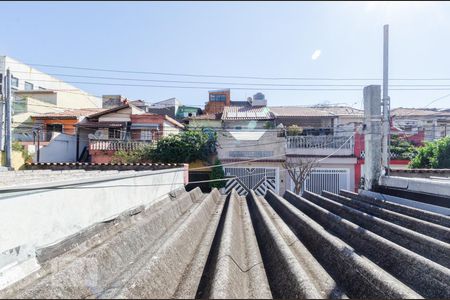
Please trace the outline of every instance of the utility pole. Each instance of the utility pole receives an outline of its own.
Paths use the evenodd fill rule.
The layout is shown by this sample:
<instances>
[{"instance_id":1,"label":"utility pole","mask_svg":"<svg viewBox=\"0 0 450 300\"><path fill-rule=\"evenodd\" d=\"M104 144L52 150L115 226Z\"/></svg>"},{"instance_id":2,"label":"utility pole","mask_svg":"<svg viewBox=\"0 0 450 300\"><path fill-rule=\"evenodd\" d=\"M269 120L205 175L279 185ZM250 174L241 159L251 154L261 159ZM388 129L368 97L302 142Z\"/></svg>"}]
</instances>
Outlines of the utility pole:
<instances>
[{"instance_id":1,"label":"utility pole","mask_svg":"<svg viewBox=\"0 0 450 300\"><path fill-rule=\"evenodd\" d=\"M389 175L390 148L390 99L388 95L388 67L389 33L389 25L384 25L383 44L383 97L382 101L383 105L383 123L382 121L383 128L382 151L382 166L386 171L386 175Z\"/></svg>"},{"instance_id":2,"label":"utility pole","mask_svg":"<svg viewBox=\"0 0 450 300\"><path fill-rule=\"evenodd\" d=\"M0 90L0 151L4 151L4 136L3 132L4 128L4 115L5 97L5 93L6 87L5 89L6 76L3 76L3 73L2 76L0 78L0 82L2 87Z\"/></svg>"},{"instance_id":3,"label":"utility pole","mask_svg":"<svg viewBox=\"0 0 450 300\"><path fill-rule=\"evenodd\" d=\"M364 127L363 132L365 135L365 152L364 175L365 178L364 183L364 188L367 190L371 190L375 184L377 186L381 173L382 166L381 163L381 122L382 118L381 111L381 89L380 85L365 86L363 91L364 95Z\"/></svg>"},{"instance_id":4,"label":"utility pole","mask_svg":"<svg viewBox=\"0 0 450 300\"><path fill-rule=\"evenodd\" d=\"M37 128L37 152L36 150L37 156L37 163L41 162L40 161L40 128Z\"/></svg>"},{"instance_id":5,"label":"utility pole","mask_svg":"<svg viewBox=\"0 0 450 300\"><path fill-rule=\"evenodd\" d=\"M11 162L12 154L12 143L11 124L12 120L11 119L11 105L12 101L11 90L11 76L10 71L8 68L6 73L5 88L5 159L6 157L5 163L6 167L11 168L12 166Z\"/></svg>"}]
</instances>

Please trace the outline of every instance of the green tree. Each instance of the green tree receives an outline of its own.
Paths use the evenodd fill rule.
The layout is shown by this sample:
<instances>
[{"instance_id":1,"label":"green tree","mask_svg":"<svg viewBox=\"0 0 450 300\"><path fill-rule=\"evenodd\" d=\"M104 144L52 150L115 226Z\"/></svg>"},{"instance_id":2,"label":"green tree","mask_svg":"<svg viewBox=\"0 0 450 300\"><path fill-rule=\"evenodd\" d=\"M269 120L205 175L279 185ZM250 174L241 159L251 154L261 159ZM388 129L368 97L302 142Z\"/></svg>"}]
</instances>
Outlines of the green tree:
<instances>
[{"instance_id":1,"label":"green tree","mask_svg":"<svg viewBox=\"0 0 450 300\"><path fill-rule=\"evenodd\" d=\"M445 137L436 141L430 142L426 142L425 146L418 148L417 154L411 161L409 165L410 168L430 168L434 169L445 168L450 168L450 137Z\"/></svg>"},{"instance_id":2,"label":"green tree","mask_svg":"<svg viewBox=\"0 0 450 300\"><path fill-rule=\"evenodd\" d=\"M206 161L208 156L211 152L211 143L215 143L215 138L212 142L209 135L200 131L186 131L179 134L165 137L158 141L156 147L152 153L151 159L156 162L171 163L188 163L199 159Z\"/></svg>"},{"instance_id":3,"label":"green tree","mask_svg":"<svg viewBox=\"0 0 450 300\"><path fill-rule=\"evenodd\" d=\"M390 152L394 155L393 159L397 158L398 159L410 159L414 158L417 154L417 150L418 148L411 142L407 140L403 139L397 135L392 135L391 137L391 141Z\"/></svg>"},{"instance_id":4,"label":"green tree","mask_svg":"<svg viewBox=\"0 0 450 300\"><path fill-rule=\"evenodd\" d=\"M150 162L173 163L189 163L199 159L205 162L210 154L215 152L216 136L198 131L186 131L175 135L171 135L162 138L157 142L156 146L146 146L134 151L117 151L114 156L112 161L115 163L129 163Z\"/></svg>"},{"instance_id":5,"label":"green tree","mask_svg":"<svg viewBox=\"0 0 450 300\"><path fill-rule=\"evenodd\" d=\"M303 128L302 128L297 125L294 124L287 127L287 132L288 136L295 136L299 135L303 132Z\"/></svg>"},{"instance_id":6,"label":"green tree","mask_svg":"<svg viewBox=\"0 0 450 300\"><path fill-rule=\"evenodd\" d=\"M222 166L220 165L222 164L220 160L218 159L216 159L214 163L215 166L212 169L212 171L210 175L210 180L222 179L225 178L225 174ZM226 183L225 179L220 181L214 181L209 183L211 188L216 188L221 189L219 188L225 187Z\"/></svg>"}]
</instances>

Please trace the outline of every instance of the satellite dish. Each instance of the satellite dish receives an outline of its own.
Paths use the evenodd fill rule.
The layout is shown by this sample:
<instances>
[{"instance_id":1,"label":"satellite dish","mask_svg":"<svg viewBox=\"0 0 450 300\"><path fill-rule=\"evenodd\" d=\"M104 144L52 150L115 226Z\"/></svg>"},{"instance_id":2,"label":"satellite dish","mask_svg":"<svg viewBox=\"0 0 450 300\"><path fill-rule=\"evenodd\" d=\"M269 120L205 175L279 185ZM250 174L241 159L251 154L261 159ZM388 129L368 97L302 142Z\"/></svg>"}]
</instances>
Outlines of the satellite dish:
<instances>
[{"instance_id":1,"label":"satellite dish","mask_svg":"<svg viewBox=\"0 0 450 300\"><path fill-rule=\"evenodd\" d=\"M103 135L103 132L100 130L96 130L94 134L97 139L101 139Z\"/></svg>"},{"instance_id":2,"label":"satellite dish","mask_svg":"<svg viewBox=\"0 0 450 300\"><path fill-rule=\"evenodd\" d=\"M99 139L93 134L88 134L88 138L91 139Z\"/></svg>"}]
</instances>

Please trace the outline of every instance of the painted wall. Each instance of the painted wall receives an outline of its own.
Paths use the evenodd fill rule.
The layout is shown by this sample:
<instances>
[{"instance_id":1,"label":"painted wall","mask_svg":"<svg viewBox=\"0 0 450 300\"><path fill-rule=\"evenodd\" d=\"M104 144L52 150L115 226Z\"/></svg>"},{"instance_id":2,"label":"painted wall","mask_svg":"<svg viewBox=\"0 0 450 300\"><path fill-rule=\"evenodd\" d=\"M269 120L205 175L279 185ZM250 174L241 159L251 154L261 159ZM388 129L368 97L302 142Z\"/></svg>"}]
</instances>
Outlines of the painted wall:
<instances>
[{"instance_id":1,"label":"painted wall","mask_svg":"<svg viewBox=\"0 0 450 300\"><path fill-rule=\"evenodd\" d=\"M172 123L165 121L164 120L163 127L163 136L167 136L171 134L178 134L180 131L180 129L172 124Z\"/></svg>"},{"instance_id":2,"label":"painted wall","mask_svg":"<svg viewBox=\"0 0 450 300\"><path fill-rule=\"evenodd\" d=\"M270 131L263 130L259 131L249 131L241 130L235 133L231 130L227 130L218 133L218 144L222 146L218 148L218 153L219 159L251 159L263 157L267 157L270 159L284 159L285 149L285 137L278 137L276 132L272 130ZM240 151L243 155L238 155Z\"/></svg>"},{"instance_id":3,"label":"painted wall","mask_svg":"<svg viewBox=\"0 0 450 300\"><path fill-rule=\"evenodd\" d=\"M41 87L50 90L65 90L64 94L66 98L62 100L61 106L58 102L59 106L78 108L85 107L102 107L102 101L100 98L90 95L82 90L75 87L63 81L49 75L7 56L0 56L0 73L5 74L7 68L17 71L15 72L17 73L11 72L13 76L19 79L19 83L18 90L25 90L25 81L33 84L36 91Z\"/></svg>"},{"instance_id":4,"label":"painted wall","mask_svg":"<svg viewBox=\"0 0 450 300\"><path fill-rule=\"evenodd\" d=\"M116 112L110 113L99 117L98 120L100 122L128 122L132 121L130 116L132 112L132 108L125 108Z\"/></svg>"},{"instance_id":5,"label":"painted wall","mask_svg":"<svg viewBox=\"0 0 450 300\"><path fill-rule=\"evenodd\" d=\"M25 162L22 153L19 151L12 151L11 163L14 170L18 170L23 166ZM5 159L6 159L4 151L0 151L0 158L1 166L5 166ZM1 172L0 175L1 177Z\"/></svg>"},{"instance_id":6,"label":"painted wall","mask_svg":"<svg viewBox=\"0 0 450 300\"><path fill-rule=\"evenodd\" d=\"M54 138L44 147L40 147L40 158L39 162L76 162L76 135L56 134ZM37 155L36 152L33 156L33 162L37 162Z\"/></svg>"},{"instance_id":7,"label":"painted wall","mask_svg":"<svg viewBox=\"0 0 450 300\"><path fill-rule=\"evenodd\" d=\"M169 173L168 170L150 171L142 171L134 173L121 173L108 176L108 181L99 182L102 178L106 179L100 170L98 177L86 179L84 183L81 179L70 181L84 188L43 190L36 192L12 192L0 194L0 266L4 276L0 276L0 289L9 282L5 282L6 278L10 280L17 280L38 268L35 256L35 249L51 245L97 223L113 219L125 211L141 206L157 202L173 190L184 186L186 168L178 168ZM15 266L19 261L21 263L13 275L7 277L7 266ZM46 174L47 182L44 186L51 186L51 182L58 179Z\"/></svg>"}]
</instances>

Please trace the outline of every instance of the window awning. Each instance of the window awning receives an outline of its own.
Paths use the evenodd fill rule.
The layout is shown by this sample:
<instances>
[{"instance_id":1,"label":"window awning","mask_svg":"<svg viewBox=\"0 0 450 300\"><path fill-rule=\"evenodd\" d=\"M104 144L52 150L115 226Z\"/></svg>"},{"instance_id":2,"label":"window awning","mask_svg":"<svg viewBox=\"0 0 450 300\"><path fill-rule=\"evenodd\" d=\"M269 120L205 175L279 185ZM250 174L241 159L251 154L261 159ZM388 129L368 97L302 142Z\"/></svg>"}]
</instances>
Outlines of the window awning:
<instances>
[{"instance_id":1,"label":"window awning","mask_svg":"<svg viewBox=\"0 0 450 300\"><path fill-rule=\"evenodd\" d=\"M135 123L131 125L131 129L157 129L159 128L159 124L145 123Z\"/></svg>"}]
</instances>

